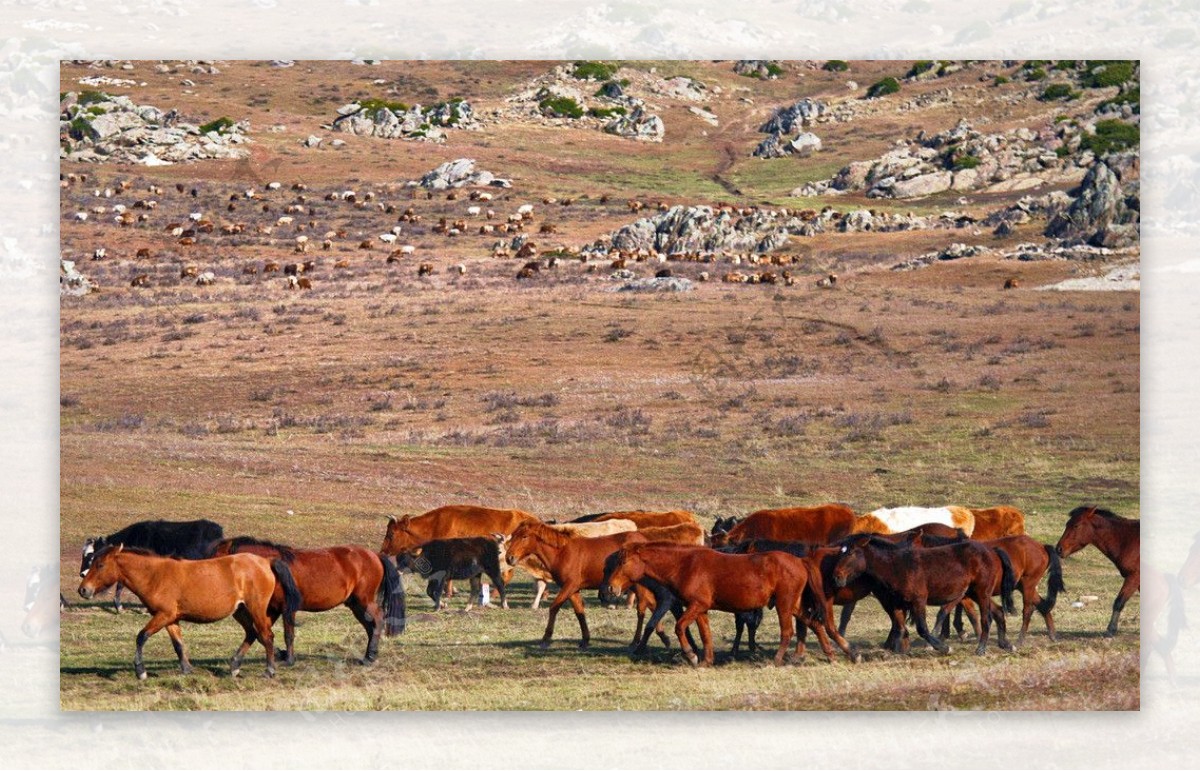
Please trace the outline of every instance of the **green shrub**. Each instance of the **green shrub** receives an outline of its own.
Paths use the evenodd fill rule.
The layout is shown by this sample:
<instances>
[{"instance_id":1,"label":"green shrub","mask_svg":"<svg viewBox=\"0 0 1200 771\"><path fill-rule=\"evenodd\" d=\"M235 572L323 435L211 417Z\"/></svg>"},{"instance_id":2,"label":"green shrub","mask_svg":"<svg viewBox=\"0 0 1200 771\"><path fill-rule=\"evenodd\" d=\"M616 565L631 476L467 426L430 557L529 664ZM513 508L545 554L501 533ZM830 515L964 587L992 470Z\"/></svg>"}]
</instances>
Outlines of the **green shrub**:
<instances>
[{"instance_id":1,"label":"green shrub","mask_svg":"<svg viewBox=\"0 0 1200 771\"><path fill-rule=\"evenodd\" d=\"M359 100L360 107L365 110L370 114L375 114L382 109L386 109L396 113L403 113L409 110L410 106L402 102L377 99L368 99L364 100Z\"/></svg>"},{"instance_id":2,"label":"green shrub","mask_svg":"<svg viewBox=\"0 0 1200 771\"><path fill-rule=\"evenodd\" d=\"M900 85L897 79L889 76L878 81L869 87L866 94L867 98L875 98L889 94L897 93L900 89Z\"/></svg>"},{"instance_id":3,"label":"green shrub","mask_svg":"<svg viewBox=\"0 0 1200 771\"><path fill-rule=\"evenodd\" d=\"M1081 79L1081 83L1084 87L1093 88L1098 88L1114 86L1121 86L1133 79L1135 62L1128 60L1114 60L1108 61L1101 60L1086 62L1086 70Z\"/></svg>"},{"instance_id":4,"label":"green shrub","mask_svg":"<svg viewBox=\"0 0 1200 771\"><path fill-rule=\"evenodd\" d=\"M994 78L993 85L996 86L1000 86L1009 83L1010 81L1008 77L1002 75L998 75Z\"/></svg>"},{"instance_id":5,"label":"green shrub","mask_svg":"<svg viewBox=\"0 0 1200 771\"><path fill-rule=\"evenodd\" d=\"M831 72L844 72L849 70L849 64L843 60L828 60L823 66L823 70Z\"/></svg>"},{"instance_id":6,"label":"green shrub","mask_svg":"<svg viewBox=\"0 0 1200 771\"><path fill-rule=\"evenodd\" d=\"M234 121L227 117L221 117L203 125L199 127L200 134L206 134L213 131L221 133L226 131L234 126Z\"/></svg>"},{"instance_id":7,"label":"green shrub","mask_svg":"<svg viewBox=\"0 0 1200 771\"><path fill-rule=\"evenodd\" d=\"M581 118L585 110L571 97L548 97L541 100L539 107L543 114L552 117Z\"/></svg>"},{"instance_id":8,"label":"green shrub","mask_svg":"<svg viewBox=\"0 0 1200 771\"><path fill-rule=\"evenodd\" d=\"M1047 76L1046 72L1042 67L1037 67L1026 71L1026 79L1029 81L1039 81L1044 80Z\"/></svg>"},{"instance_id":9,"label":"green shrub","mask_svg":"<svg viewBox=\"0 0 1200 771\"><path fill-rule=\"evenodd\" d=\"M574 64L572 72L572 76L577 79L584 80L591 79L602 81L611 79L619 67L616 65L603 62L589 61L579 61Z\"/></svg>"},{"instance_id":10,"label":"green shrub","mask_svg":"<svg viewBox=\"0 0 1200 771\"><path fill-rule=\"evenodd\" d=\"M592 108L588 110L588 114L595 118L605 119L620 115L626 115L626 109L618 106L610 108Z\"/></svg>"},{"instance_id":11,"label":"green shrub","mask_svg":"<svg viewBox=\"0 0 1200 771\"><path fill-rule=\"evenodd\" d=\"M934 61L927 60L920 60L915 62L905 76L907 78L914 78L922 74L931 70L936 66Z\"/></svg>"},{"instance_id":12,"label":"green shrub","mask_svg":"<svg viewBox=\"0 0 1200 771\"><path fill-rule=\"evenodd\" d=\"M1042 68L1050 62L1047 60L1028 60L1022 65L1022 69L1029 71Z\"/></svg>"},{"instance_id":13,"label":"green shrub","mask_svg":"<svg viewBox=\"0 0 1200 771\"><path fill-rule=\"evenodd\" d=\"M1135 86L1120 92L1114 97L1098 104L1098 109L1113 105L1129 104L1133 106L1133 110L1135 114L1140 114L1140 86Z\"/></svg>"},{"instance_id":14,"label":"green shrub","mask_svg":"<svg viewBox=\"0 0 1200 771\"><path fill-rule=\"evenodd\" d=\"M1099 121L1096 125L1094 134L1085 134L1081 141L1081 149L1091 150L1097 157L1132 147L1137 147L1140 143L1140 128L1135 124L1128 123L1115 119Z\"/></svg>"},{"instance_id":15,"label":"green shrub","mask_svg":"<svg viewBox=\"0 0 1200 771\"><path fill-rule=\"evenodd\" d=\"M1054 63L1052 68L1059 71L1074 70L1077 65L1077 60L1059 60Z\"/></svg>"},{"instance_id":16,"label":"green shrub","mask_svg":"<svg viewBox=\"0 0 1200 771\"><path fill-rule=\"evenodd\" d=\"M969 154L961 154L954 158L952 166L956 170L972 169L978 167L982 161L977 156Z\"/></svg>"},{"instance_id":17,"label":"green shrub","mask_svg":"<svg viewBox=\"0 0 1200 771\"><path fill-rule=\"evenodd\" d=\"M77 101L80 106L85 106L110 100L111 98L107 93L95 90L84 90L79 93Z\"/></svg>"},{"instance_id":18,"label":"green shrub","mask_svg":"<svg viewBox=\"0 0 1200 771\"><path fill-rule=\"evenodd\" d=\"M96 133L89 122L82 115L73 119L69 125L69 133L72 138L78 140L95 137Z\"/></svg>"},{"instance_id":19,"label":"green shrub","mask_svg":"<svg viewBox=\"0 0 1200 771\"><path fill-rule=\"evenodd\" d=\"M1079 92L1074 91L1069 84L1063 83L1053 83L1046 86L1042 93L1038 98L1041 101L1073 100L1079 97Z\"/></svg>"},{"instance_id":20,"label":"green shrub","mask_svg":"<svg viewBox=\"0 0 1200 771\"><path fill-rule=\"evenodd\" d=\"M1064 158L1070 155L1070 150L1068 146L1064 144L1056 148L1055 151L1056 156L1060 158Z\"/></svg>"},{"instance_id":21,"label":"green shrub","mask_svg":"<svg viewBox=\"0 0 1200 771\"><path fill-rule=\"evenodd\" d=\"M783 74L783 68L779 65L773 62L767 62L767 69L768 77L778 77Z\"/></svg>"}]
</instances>

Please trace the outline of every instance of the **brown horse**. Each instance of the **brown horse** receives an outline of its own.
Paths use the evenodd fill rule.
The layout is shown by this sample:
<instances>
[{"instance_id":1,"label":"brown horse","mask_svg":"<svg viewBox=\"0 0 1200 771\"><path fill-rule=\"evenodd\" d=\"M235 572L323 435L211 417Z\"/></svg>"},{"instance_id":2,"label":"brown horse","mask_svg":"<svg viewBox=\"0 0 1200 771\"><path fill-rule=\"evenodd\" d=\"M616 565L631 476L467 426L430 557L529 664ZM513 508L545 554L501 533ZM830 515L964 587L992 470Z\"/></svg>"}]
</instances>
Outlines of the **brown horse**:
<instances>
[{"instance_id":1,"label":"brown horse","mask_svg":"<svg viewBox=\"0 0 1200 771\"><path fill-rule=\"evenodd\" d=\"M983 541L989 541L1010 536L1025 535L1025 517L1021 511L1011 506L998 506L984 509L969 509L974 516L975 522L975 530L969 534L972 539Z\"/></svg>"},{"instance_id":2,"label":"brown horse","mask_svg":"<svg viewBox=\"0 0 1200 771\"><path fill-rule=\"evenodd\" d=\"M943 653L949 650L943 641L931 634L926 623L926 608L929 603L941 606L934 628L940 628L949 608L966 596L975 600L981 608L991 609L992 588L1002 580L1005 611L1012 610L1011 592L1015 587L1015 580L1007 554L970 541L929 548L893 543L868 534L853 537L844 547L845 552L834 567L833 574L836 585L844 586L857 577L867 573L897 599L892 611L894 627L904 628L904 613L911 612L919 634L935 649ZM976 654L984 655L993 613L982 613L982 629ZM1012 649L1006 638L1005 618L1001 612L996 618L998 629L998 645L1003 649Z\"/></svg>"},{"instance_id":3,"label":"brown horse","mask_svg":"<svg viewBox=\"0 0 1200 771\"><path fill-rule=\"evenodd\" d=\"M256 638L266 648L267 676L274 677L274 640L268 608L277 584L288 568L281 560L270 561L256 555L242 554L204 560L190 561L161 557L139 548L118 545L99 551L77 591L86 599L120 581L140 599L151 614L151 619L137 635L134 668L139 680L147 677L143 661L143 647L149 637L163 628L167 629L184 675L192 671L185 649L179 622L211 623L233 615L245 630L245 639L231 660L231 675L237 677L244 655Z\"/></svg>"},{"instance_id":4,"label":"brown horse","mask_svg":"<svg viewBox=\"0 0 1200 771\"><path fill-rule=\"evenodd\" d=\"M714 532L711 537L711 545L715 547L737 543L745 540L764 539L780 541L797 541L816 544L832 543L846 537L852 533L856 518L854 511L842 504L825 504L814 507L799 507L761 510L754 512L725 532Z\"/></svg>"},{"instance_id":5,"label":"brown horse","mask_svg":"<svg viewBox=\"0 0 1200 771\"><path fill-rule=\"evenodd\" d=\"M294 640L296 611L322 612L344 605L350 609L367 634L367 647L362 663L370 665L377 657L380 634L385 630L389 636L404 631L406 611L405 595L397 569L387 557L359 546L338 546L315 549L298 549L262 540L242 536L220 541L213 548L214 556L242 553L250 553L272 560L282 560L289 568L300 598L299 603L289 607L283 585L277 586L268 609L271 622L283 615L286 650L283 663L290 665L295 663ZM376 599L382 594L382 608Z\"/></svg>"},{"instance_id":6,"label":"brown horse","mask_svg":"<svg viewBox=\"0 0 1200 771\"><path fill-rule=\"evenodd\" d=\"M505 561L514 567L532 554L544 565L560 588L549 608L549 618L540 646L545 648L549 647L559 609L567 600L571 602L581 629L580 649L586 649L591 642L581 590L600 588L603 579L605 558L629 542L646 542L646 537L635 530L591 538L573 537L535 520L521 525L514 531L506 547ZM649 591L639 588L638 629L635 640L639 637L646 609L651 601Z\"/></svg>"},{"instance_id":7,"label":"brown horse","mask_svg":"<svg viewBox=\"0 0 1200 771\"><path fill-rule=\"evenodd\" d=\"M599 515L592 521L599 522L614 520L626 520L634 522L638 529L650 527L668 527L681 524L689 524L698 525L693 513L685 510L674 510L661 512L638 510L636 511L626 511L610 512Z\"/></svg>"},{"instance_id":8,"label":"brown horse","mask_svg":"<svg viewBox=\"0 0 1200 771\"><path fill-rule=\"evenodd\" d=\"M395 556L434 540L468 537L490 537L494 533L511 534L521 524L528 521L539 521L530 513L513 509L498 509L469 505L452 505L440 507L417 516L390 517L382 546L380 551L389 556Z\"/></svg>"},{"instance_id":9,"label":"brown horse","mask_svg":"<svg viewBox=\"0 0 1200 771\"><path fill-rule=\"evenodd\" d=\"M1070 512L1068 522L1056 548L1060 556L1066 557L1090 545L1096 546L1117 568L1124 581L1115 599L1111 617L1104 636L1111 637L1116 635L1119 616L1128 599L1140 588L1140 521L1121 517L1110 511L1092 506L1080 506Z\"/></svg>"},{"instance_id":10,"label":"brown horse","mask_svg":"<svg viewBox=\"0 0 1200 771\"><path fill-rule=\"evenodd\" d=\"M1008 555L1017 583L1022 595L1022 625L1018 638L1018 644L1023 643L1035 610L1043 616L1051 642L1057 640L1052 612L1060 592L1065 590L1060 557L1052 546L1042 544L1027 535L1015 535L981 542L986 546L1002 550ZM977 609L971 600L965 598L959 608L965 608L977 635L980 631ZM1049 572L1046 597L1042 598L1038 591L1038 583ZM959 639L963 639L963 628L961 615L956 615L955 624ZM998 582L993 589L993 596L1000 595L1002 588ZM945 625L942 630L942 637L948 636L948 629Z\"/></svg>"},{"instance_id":11,"label":"brown horse","mask_svg":"<svg viewBox=\"0 0 1200 771\"><path fill-rule=\"evenodd\" d=\"M832 661L835 656L823 626L822 602L811 603L811 612L801 600L813 574L802 560L780 552L753 554L726 554L703 547L643 543L624 546L613 562L603 590L609 593L621 593L646 576L664 585L686 606L676 623L676 635L686 658L695 666L701 662L685 637L688 626L694 622L698 624L704 649L703 666L711 666L715 659L708 613L711 609L735 613L755 611L773 602L779 618L781 642L774 659L776 665L784 664L794 633L794 617L815 629L826 656ZM810 587L807 593L811 598L814 592Z\"/></svg>"}]
</instances>

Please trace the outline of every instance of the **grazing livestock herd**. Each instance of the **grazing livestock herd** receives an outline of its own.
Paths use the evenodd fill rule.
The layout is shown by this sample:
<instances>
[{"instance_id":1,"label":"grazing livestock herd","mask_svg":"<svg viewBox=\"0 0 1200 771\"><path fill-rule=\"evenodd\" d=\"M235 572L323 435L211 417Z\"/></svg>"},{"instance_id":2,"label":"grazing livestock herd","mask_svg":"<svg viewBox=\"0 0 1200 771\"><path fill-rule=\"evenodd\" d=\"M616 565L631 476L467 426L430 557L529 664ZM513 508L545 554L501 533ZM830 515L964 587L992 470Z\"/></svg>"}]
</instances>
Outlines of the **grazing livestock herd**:
<instances>
[{"instance_id":1,"label":"grazing livestock herd","mask_svg":"<svg viewBox=\"0 0 1200 771\"><path fill-rule=\"evenodd\" d=\"M230 664L235 676L249 647L257 640L265 647L268 677L274 675L274 621L283 617L287 664L295 663L295 613L348 607L367 634L365 665L378 657L380 637L405 631L406 605L401 573L410 571L425 578L436 610L455 579L471 581L471 603L486 604L485 575L507 609L505 588L517 568L558 585L540 646L550 646L559 609L569 601L579 624L581 650L590 643L583 591L595 589L606 604L626 595L638 614L630 649L643 654L652 633L671 646L660 624L667 611L675 615L675 638L691 664L713 665L715 651L708 611L736 614L735 657L745 631L752 652L765 607L776 612L781 633L774 663L785 663L795 637L800 656L810 629L831 662L835 644L851 662L862 660L844 636L856 603L873 595L892 623L885 647L899 654L909 651L908 622L933 649L944 652L953 613L960 640L965 636L961 616L965 611L975 630L978 654L984 654L994 625L998 647L1010 650L1005 614L1015 612L1011 593L1020 589L1023 605L1019 642L1023 641L1035 610L1044 618L1050 640L1057 639L1052 612L1063 585L1061 558L1093 544L1116 565L1124 579L1105 635L1115 635L1121 610L1139 586L1139 523L1090 505L1073 509L1057 546L1044 545L1024 534L1024 516L1015 508L966 509L961 507L881 509L860 515L840 503L817 506L761 510L742 518L719 518L707 534L688 511L622 511L583 516L570 523L547 523L524 511L464 505L443 506L418 516L390 517L379 552L358 546L300 549L249 537L227 538L215 522L143 521L84 544L79 594L88 599L114 585L126 587L141 599L152 617L136 638L135 673L146 678L141 652L148 637L166 628L183 672L191 671L179 622L206 623L234 616L246 633ZM925 618L929 605L939 609L932 629ZM834 605L842 606L840 623L834 624ZM699 645L690 634L693 623L699 629ZM1037 586L1048 575L1046 595Z\"/></svg>"}]
</instances>

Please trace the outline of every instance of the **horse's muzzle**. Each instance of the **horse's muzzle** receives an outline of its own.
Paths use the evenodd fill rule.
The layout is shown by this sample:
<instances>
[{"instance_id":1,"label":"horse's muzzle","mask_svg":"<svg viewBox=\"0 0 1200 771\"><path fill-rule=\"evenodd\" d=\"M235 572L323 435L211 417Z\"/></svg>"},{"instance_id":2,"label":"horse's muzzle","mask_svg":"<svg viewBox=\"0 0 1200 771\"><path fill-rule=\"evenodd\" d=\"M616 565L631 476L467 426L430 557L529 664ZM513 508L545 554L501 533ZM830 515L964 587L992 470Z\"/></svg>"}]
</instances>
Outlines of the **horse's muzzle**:
<instances>
[{"instance_id":1,"label":"horse's muzzle","mask_svg":"<svg viewBox=\"0 0 1200 771\"><path fill-rule=\"evenodd\" d=\"M90 599L94 594L94 590L83 586L78 588L78 592L82 597L86 599Z\"/></svg>"},{"instance_id":2,"label":"horse's muzzle","mask_svg":"<svg viewBox=\"0 0 1200 771\"><path fill-rule=\"evenodd\" d=\"M518 561L513 555L509 554L505 556L506 563L511 566L516 566Z\"/></svg>"},{"instance_id":3,"label":"horse's muzzle","mask_svg":"<svg viewBox=\"0 0 1200 771\"><path fill-rule=\"evenodd\" d=\"M847 583L847 578L844 576L835 576L835 584L840 588L844 588Z\"/></svg>"}]
</instances>

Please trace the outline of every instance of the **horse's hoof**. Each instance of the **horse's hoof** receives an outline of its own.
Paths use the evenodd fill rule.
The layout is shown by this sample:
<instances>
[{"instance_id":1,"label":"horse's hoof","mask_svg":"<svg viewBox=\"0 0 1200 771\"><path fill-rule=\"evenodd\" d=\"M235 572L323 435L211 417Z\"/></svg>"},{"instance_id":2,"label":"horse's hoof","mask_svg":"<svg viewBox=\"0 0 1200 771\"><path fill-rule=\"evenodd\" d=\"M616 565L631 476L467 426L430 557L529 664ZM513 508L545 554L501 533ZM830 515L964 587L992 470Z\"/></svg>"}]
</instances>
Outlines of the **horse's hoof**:
<instances>
[{"instance_id":1,"label":"horse's hoof","mask_svg":"<svg viewBox=\"0 0 1200 771\"><path fill-rule=\"evenodd\" d=\"M538 643L538 647L544 650L549 648L551 644L549 640L544 640Z\"/></svg>"},{"instance_id":2,"label":"horse's hoof","mask_svg":"<svg viewBox=\"0 0 1200 771\"><path fill-rule=\"evenodd\" d=\"M854 652L849 659L852 662L850 663L859 664L863 662L863 657L861 652Z\"/></svg>"},{"instance_id":3,"label":"horse's hoof","mask_svg":"<svg viewBox=\"0 0 1200 771\"><path fill-rule=\"evenodd\" d=\"M276 671L274 667L268 667L265 674L266 678L274 678L276 674Z\"/></svg>"},{"instance_id":4,"label":"horse's hoof","mask_svg":"<svg viewBox=\"0 0 1200 771\"><path fill-rule=\"evenodd\" d=\"M185 675L190 675L193 671L193 667L189 665L181 666L181 673Z\"/></svg>"},{"instance_id":5,"label":"horse's hoof","mask_svg":"<svg viewBox=\"0 0 1200 771\"><path fill-rule=\"evenodd\" d=\"M240 669L231 669L231 678L235 678L239 677L240 673Z\"/></svg>"},{"instance_id":6,"label":"horse's hoof","mask_svg":"<svg viewBox=\"0 0 1200 771\"><path fill-rule=\"evenodd\" d=\"M137 678L140 680L146 680L147 678L147 673L144 671L142 671L137 673Z\"/></svg>"},{"instance_id":7,"label":"horse's hoof","mask_svg":"<svg viewBox=\"0 0 1200 771\"><path fill-rule=\"evenodd\" d=\"M999 642L998 644L1001 649L1010 652L1015 650L1014 646L1010 641Z\"/></svg>"},{"instance_id":8,"label":"horse's hoof","mask_svg":"<svg viewBox=\"0 0 1200 771\"><path fill-rule=\"evenodd\" d=\"M1103 633L1102 637L1108 639L1114 638L1117 635L1116 630L1108 629Z\"/></svg>"},{"instance_id":9,"label":"horse's hoof","mask_svg":"<svg viewBox=\"0 0 1200 771\"><path fill-rule=\"evenodd\" d=\"M362 666L373 666L377 658L373 657L365 657L359 661Z\"/></svg>"},{"instance_id":10,"label":"horse's hoof","mask_svg":"<svg viewBox=\"0 0 1200 771\"><path fill-rule=\"evenodd\" d=\"M693 653L688 653L684 655L686 659L692 666L698 666L699 662L699 658Z\"/></svg>"},{"instance_id":11,"label":"horse's hoof","mask_svg":"<svg viewBox=\"0 0 1200 771\"><path fill-rule=\"evenodd\" d=\"M578 649L582 651L587 650L589 646L589 642L583 641L578 644Z\"/></svg>"}]
</instances>

